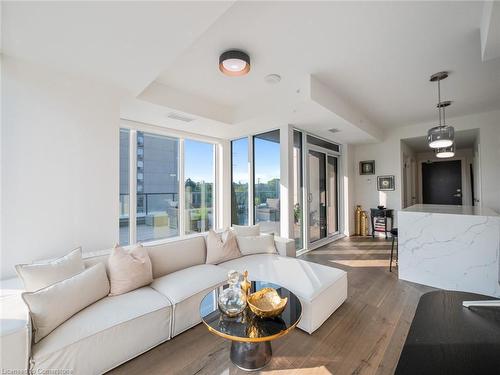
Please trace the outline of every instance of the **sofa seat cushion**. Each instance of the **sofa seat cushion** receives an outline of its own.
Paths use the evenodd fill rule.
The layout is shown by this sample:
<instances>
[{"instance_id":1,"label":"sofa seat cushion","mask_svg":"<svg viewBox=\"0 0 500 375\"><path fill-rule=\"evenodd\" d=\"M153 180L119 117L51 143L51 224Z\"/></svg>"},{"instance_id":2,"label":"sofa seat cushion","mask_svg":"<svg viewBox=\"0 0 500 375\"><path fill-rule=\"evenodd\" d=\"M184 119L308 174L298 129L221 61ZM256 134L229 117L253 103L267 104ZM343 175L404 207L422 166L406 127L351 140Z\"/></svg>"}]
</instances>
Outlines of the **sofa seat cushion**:
<instances>
[{"instance_id":1,"label":"sofa seat cushion","mask_svg":"<svg viewBox=\"0 0 500 375\"><path fill-rule=\"evenodd\" d=\"M303 311L302 318L298 327L310 333L317 329L347 298L347 273L342 270L299 259L270 254L259 254L246 256L218 265L228 270L234 269L241 272L248 269L250 280L261 280L277 284L286 288L293 292L301 300Z\"/></svg>"},{"instance_id":2,"label":"sofa seat cushion","mask_svg":"<svg viewBox=\"0 0 500 375\"><path fill-rule=\"evenodd\" d=\"M136 356L170 338L171 313L172 307L168 299L148 286L121 295L102 299L82 310L61 325L39 342L32 347L32 369L37 373L41 373L45 370L59 368L70 369L75 374L87 374L102 373Z\"/></svg>"},{"instance_id":3,"label":"sofa seat cushion","mask_svg":"<svg viewBox=\"0 0 500 375\"><path fill-rule=\"evenodd\" d=\"M201 322L199 311L199 306L204 296L210 291L216 287L226 283L227 277L227 269L213 265L205 264L191 267L163 276L154 280L150 286L170 300L174 306L173 314L172 337L188 329Z\"/></svg>"}]
</instances>

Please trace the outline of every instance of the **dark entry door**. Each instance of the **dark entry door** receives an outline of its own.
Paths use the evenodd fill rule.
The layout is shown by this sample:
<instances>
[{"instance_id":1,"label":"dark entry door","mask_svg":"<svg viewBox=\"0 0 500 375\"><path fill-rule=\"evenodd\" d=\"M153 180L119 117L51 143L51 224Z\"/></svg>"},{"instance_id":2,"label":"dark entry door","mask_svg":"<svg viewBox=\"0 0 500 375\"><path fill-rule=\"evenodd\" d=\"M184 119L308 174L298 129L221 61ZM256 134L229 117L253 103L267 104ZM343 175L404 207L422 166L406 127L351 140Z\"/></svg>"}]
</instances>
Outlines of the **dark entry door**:
<instances>
[{"instance_id":1,"label":"dark entry door","mask_svg":"<svg viewBox=\"0 0 500 375\"><path fill-rule=\"evenodd\" d=\"M452 161L443 161L427 163L422 163L423 204L437 204L462 205L461 165L461 160L454 160Z\"/></svg>"}]
</instances>

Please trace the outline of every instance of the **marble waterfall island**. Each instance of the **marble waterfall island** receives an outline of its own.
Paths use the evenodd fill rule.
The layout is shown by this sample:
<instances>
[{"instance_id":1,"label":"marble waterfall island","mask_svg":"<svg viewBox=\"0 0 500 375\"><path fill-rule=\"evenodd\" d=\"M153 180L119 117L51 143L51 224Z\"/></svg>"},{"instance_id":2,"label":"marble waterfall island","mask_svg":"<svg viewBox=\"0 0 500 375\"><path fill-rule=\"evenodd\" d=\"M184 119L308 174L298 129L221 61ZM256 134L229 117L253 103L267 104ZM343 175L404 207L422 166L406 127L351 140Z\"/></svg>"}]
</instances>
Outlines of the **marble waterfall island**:
<instances>
[{"instance_id":1,"label":"marble waterfall island","mask_svg":"<svg viewBox=\"0 0 500 375\"><path fill-rule=\"evenodd\" d=\"M500 297L500 266L499 262L500 242L500 216L492 210L469 206L427 205L414 205L398 212L399 268L399 275L400 279L443 289L470 292Z\"/></svg>"}]
</instances>

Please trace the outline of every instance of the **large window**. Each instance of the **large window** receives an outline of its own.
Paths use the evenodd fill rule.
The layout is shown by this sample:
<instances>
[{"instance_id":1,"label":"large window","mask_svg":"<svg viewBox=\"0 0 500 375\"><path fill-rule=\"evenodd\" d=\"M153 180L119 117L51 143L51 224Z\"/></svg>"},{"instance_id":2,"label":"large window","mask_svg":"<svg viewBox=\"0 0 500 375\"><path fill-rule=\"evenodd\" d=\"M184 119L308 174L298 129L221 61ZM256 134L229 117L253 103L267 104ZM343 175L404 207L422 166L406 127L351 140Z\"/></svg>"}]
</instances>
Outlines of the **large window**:
<instances>
[{"instance_id":1,"label":"large window","mask_svg":"<svg viewBox=\"0 0 500 375\"><path fill-rule=\"evenodd\" d=\"M179 236L178 215L178 199L179 195L178 176L178 139L147 133L137 132L137 181L136 185L137 193L137 241L144 241Z\"/></svg>"},{"instance_id":2,"label":"large window","mask_svg":"<svg viewBox=\"0 0 500 375\"><path fill-rule=\"evenodd\" d=\"M214 182L215 177L214 162L214 145L206 143L189 140L185 140L184 145L185 205L185 233L205 232L214 227Z\"/></svg>"},{"instance_id":3,"label":"large window","mask_svg":"<svg viewBox=\"0 0 500 375\"><path fill-rule=\"evenodd\" d=\"M231 145L232 161L232 173L231 196L231 223L238 225L248 225L249 221L248 200L249 190L249 170L248 166L249 162L248 157L248 138L244 138L232 141Z\"/></svg>"},{"instance_id":4,"label":"large window","mask_svg":"<svg viewBox=\"0 0 500 375\"><path fill-rule=\"evenodd\" d=\"M266 232L280 234L280 134L279 130L269 132L257 135L253 137L254 164L254 219L255 223L261 223L261 231Z\"/></svg>"},{"instance_id":5,"label":"large window","mask_svg":"<svg viewBox=\"0 0 500 375\"><path fill-rule=\"evenodd\" d=\"M215 169L215 144L127 129L120 129L120 244L127 244L131 241L143 242L202 232L214 227ZM135 166L131 174L129 165Z\"/></svg>"}]
</instances>

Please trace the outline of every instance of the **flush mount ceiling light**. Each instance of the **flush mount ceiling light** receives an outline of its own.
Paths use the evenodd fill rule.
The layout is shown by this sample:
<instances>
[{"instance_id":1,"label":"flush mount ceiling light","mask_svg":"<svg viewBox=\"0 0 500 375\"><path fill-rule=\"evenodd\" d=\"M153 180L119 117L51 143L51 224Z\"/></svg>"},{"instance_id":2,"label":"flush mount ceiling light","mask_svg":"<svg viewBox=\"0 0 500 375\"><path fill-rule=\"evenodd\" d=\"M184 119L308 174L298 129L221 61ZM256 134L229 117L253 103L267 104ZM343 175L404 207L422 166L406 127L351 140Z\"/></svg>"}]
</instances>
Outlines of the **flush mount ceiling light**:
<instances>
[{"instance_id":1,"label":"flush mount ceiling light","mask_svg":"<svg viewBox=\"0 0 500 375\"><path fill-rule=\"evenodd\" d=\"M219 60L219 70L226 75L231 76L242 76L247 74L250 70L250 57L245 52L237 50L228 50L220 55Z\"/></svg>"},{"instance_id":2,"label":"flush mount ceiling light","mask_svg":"<svg viewBox=\"0 0 500 375\"><path fill-rule=\"evenodd\" d=\"M454 156L455 154L455 147L456 146L452 145L446 148L439 148L435 149L435 153L437 158L449 158Z\"/></svg>"},{"instance_id":3,"label":"flush mount ceiling light","mask_svg":"<svg viewBox=\"0 0 500 375\"><path fill-rule=\"evenodd\" d=\"M445 114L445 107L449 106L452 103L449 101L442 102L440 94L440 81L448 77L448 72L444 71L433 74L430 79L431 82L438 82L438 102L437 106L439 114L439 125L428 130L428 143L431 148L444 148L448 147L452 145L454 141L454 127L446 125Z\"/></svg>"}]
</instances>

